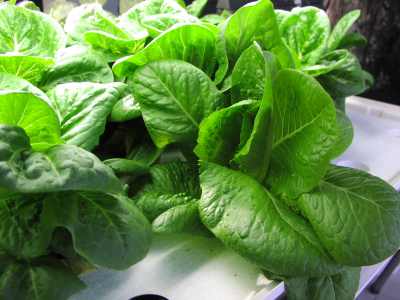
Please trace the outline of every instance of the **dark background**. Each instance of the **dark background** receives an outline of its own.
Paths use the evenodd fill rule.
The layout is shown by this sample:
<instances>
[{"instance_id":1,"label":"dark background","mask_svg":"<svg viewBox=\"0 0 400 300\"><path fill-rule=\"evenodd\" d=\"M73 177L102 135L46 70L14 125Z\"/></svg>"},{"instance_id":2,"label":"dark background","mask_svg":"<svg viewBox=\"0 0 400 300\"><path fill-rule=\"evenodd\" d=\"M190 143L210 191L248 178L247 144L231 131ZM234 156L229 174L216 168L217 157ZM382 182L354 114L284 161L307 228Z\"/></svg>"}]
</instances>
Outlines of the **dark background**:
<instances>
[{"instance_id":1,"label":"dark background","mask_svg":"<svg viewBox=\"0 0 400 300\"><path fill-rule=\"evenodd\" d=\"M352 9L360 9L362 13L360 20L355 25L353 30L362 33L368 40L368 44L365 48L353 49L353 51L358 57L364 69L368 71L374 76L375 80L374 86L361 96L400 105L400 0L272 0L276 8L289 10L296 6L306 6L311 5L326 9L332 23L335 24L339 18ZM252 1L246 0L209 0L207 7L205 9L204 13L215 13L224 9L232 10L233 11ZM104 8L118 15L119 11L119 0L107 0L104 6ZM32 0L36 3L43 9L43 0ZM192 0L184 0L189 4ZM53 0L44 0L47 2Z\"/></svg>"}]
</instances>

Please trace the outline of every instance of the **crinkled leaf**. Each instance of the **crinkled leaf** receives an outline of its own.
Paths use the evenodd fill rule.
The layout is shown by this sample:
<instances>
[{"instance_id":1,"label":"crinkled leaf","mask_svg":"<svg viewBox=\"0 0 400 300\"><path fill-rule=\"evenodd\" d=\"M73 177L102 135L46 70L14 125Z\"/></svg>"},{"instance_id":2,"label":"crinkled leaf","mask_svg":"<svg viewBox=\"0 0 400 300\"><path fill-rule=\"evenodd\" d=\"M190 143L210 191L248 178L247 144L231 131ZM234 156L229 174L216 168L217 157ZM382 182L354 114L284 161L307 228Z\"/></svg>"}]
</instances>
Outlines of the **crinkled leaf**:
<instances>
[{"instance_id":1,"label":"crinkled leaf","mask_svg":"<svg viewBox=\"0 0 400 300\"><path fill-rule=\"evenodd\" d=\"M198 23L199 21L198 19L190 15L186 13L172 14L170 13L166 14L162 14L151 16L146 17L142 20L141 24L146 28L152 38L156 37L171 27L177 24L185 24Z\"/></svg>"},{"instance_id":2,"label":"crinkled leaf","mask_svg":"<svg viewBox=\"0 0 400 300\"><path fill-rule=\"evenodd\" d=\"M61 125L61 134L62 138L67 144L76 145L88 150L92 150L99 142L99 138L104 132L107 119L111 112L115 104L121 97L127 88L125 84L117 82L104 84L85 82L79 83L67 83L58 85L47 93L60 117Z\"/></svg>"},{"instance_id":3,"label":"crinkled leaf","mask_svg":"<svg viewBox=\"0 0 400 300\"><path fill-rule=\"evenodd\" d=\"M45 264L40 264L20 262L16 262L8 266L0 278L0 298L6 300L52 300L56 299L61 300L67 300L74 294L83 289L85 285L82 281L63 265L57 263Z\"/></svg>"},{"instance_id":4,"label":"crinkled leaf","mask_svg":"<svg viewBox=\"0 0 400 300\"><path fill-rule=\"evenodd\" d=\"M192 201L187 203L176 206L169 209L161 214L153 221L152 226L154 232L159 233L190 233L192 234L200 231L204 229L200 219L198 209L198 205L197 201Z\"/></svg>"},{"instance_id":5,"label":"crinkled leaf","mask_svg":"<svg viewBox=\"0 0 400 300\"><path fill-rule=\"evenodd\" d=\"M337 49L338 47L342 42L346 35L349 30L361 15L361 11L359 10L352 10L343 16L337 23L331 33L329 37L328 44L328 49L326 50L331 51Z\"/></svg>"},{"instance_id":6,"label":"crinkled leaf","mask_svg":"<svg viewBox=\"0 0 400 300\"><path fill-rule=\"evenodd\" d=\"M0 53L11 55L37 56L45 58L49 58L54 57L57 50L65 47L65 35L60 25L53 19L49 16L40 12L27 9L23 7L7 3L0 6L0 28L3 28L0 32Z\"/></svg>"},{"instance_id":7,"label":"crinkled leaf","mask_svg":"<svg viewBox=\"0 0 400 300\"><path fill-rule=\"evenodd\" d=\"M203 222L223 243L262 268L277 274L291 276L318 276L338 273L340 269L325 253L323 248L313 230L307 221L287 208L284 203L271 194L256 180L238 171L231 170L212 163L202 163L200 179L202 194L199 204L200 215Z\"/></svg>"},{"instance_id":8,"label":"crinkled leaf","mask_svg":"<svg viewBox=\"0 0 400 300\"><path fill-rule=\"evenodd\" d=\"M34 150L42 150L61 143L60 134L60 125L56 113L44 99L38 97L33 94L25 92L12 92L8 93L0 94L0 124L13 125L18 126L23 128L28 136Z\"/></svg>"},{"instance_id":9,"label":"crinkled leaf","mask_svg":"<svg viewBox=\"0 0 400 300\"><path fill-rule=\"evenodd\" d=\"M311 65L316 63L322 55L326 49L330 31L330 22L326 12L315 7L308 6L310 7L295 8L291 11L289 16L285 17L280 24L280 31L287 45L292 49L303 65Z\"/></svg>"},{"instance_id":10,"label":"crinkled leaf","mask_svg":"<svg viewBox=\"0 0 400 300\"><path fill-rule=\"evenodd\" d=\"M329 164L331 147L336 143L337 132L335 107L332 100L315 79L298 71L290 70L283 70L278 73L273 84L274 113L273 122L273 140L270 167L267 181L273 192L287 199L295 199L301 194L314 188L323 177Z\"/></svg>"},{"instance_id":11,"label":"crinkled leaf","mask_svg":"<svg viewBox=\"0 0 400 300\"><path fill-rule=\"evenodd\" d=\"M0 54L0 72L3 72L15 75L24 79L34 84L38 84L42 79L45 74L50 67L54 64L54 60L51 58L47 58L35 56L20 55L10 54Z\"/></svg>"},{"instance_id":12,"label":"crinkled leaf","mask_svg":"<svg viewBox=\"0 0 400 300\"><path fill-rule=\"evenodd\" d=\"M153 166L150 170L150 180L135 197L135 200L138 206L150 220L154 220L160 214L169 209L178 205L184 204L199 198L201 193L198 178L197 169L188 163L177 161L175 161L170 163Z\"/></svg>"},{"instance_id":13,"label":"crinkled leaf","mask_svg":"<svg viewBox=\"0 0 400 300\"><path fill-rule=\"evenodd\" d=\"M67 228L70 232L73 238L74 247L76 251L90 262L95 265L121 270L129 267L144 257L148 250L150 245L151 235L151 227L146 219L129 198L122 196L117 197L106 194L94 192L66 192L64 193L54 193L49 195L45 202L45 211L53 220L56 225Z\"/></svg>"},{"instance_id":14,"label":"crinkled leaf","mask_svg":"<svg viewBox=\"0 0 400 300\"><path fill-rule=\"evenodd\" d=\"M113 16L109 13L102 9L101 5L97 3L89 3L77 7L71 10L66 20L64 28L70 39L76 41L80 42L84 41L85 33L92 31L98 31L110 34L118 38L129 38L129 34L118 26Z\"/></svg>"},{"instance_id":15,"label":"crinkled leaf","mask_svg":"<svg viewBox=\"0 0 400 300\"><path fill-rule=\"evenodd\" d=\"M317 188L310 193L302 195L298 202L301 211L309 220L316 233L326 249L335 260L345 265L356 266L372 265L381 261L396 251L400 245L400 234L398 229L400 217L400 198L396 190L382 180L362 171L341 167L332 166L323 180Z\"/></svg>"},{"instance_id":16,"label":"crinkled leaf","mask_svg":"<svg viewBox=\"0 0 400 300\"><path fill-rule=\"evenodd\" d=\"M373 85L373 77L367 72L363 70L356 56L346 50L338 50L327 54L327 59L334 61L338 59L337 55L340 55L343 51L347 51L346 60L338 67L327 73L317 77L318 80L324 88L333 98L338 98L345 97L362 93L367 89Z\"/></svg>"},{"instance_id":17,"label":"crinkled leaf","mask_svg":"<svg viewBox=\"0 0 400 300\"><path fill-rule=\"evenodd\" d=\"M95 49L101 51L107 59L107 61L112 62L124 56L132 54L137 52L143 48L144 44L144 40L140 39L136 40L130 37L126 37L124 38L115 36L109 33L101 31L96 31L92 30L94 31L89 31L84 34L84 40L89 44Z\"/></svg>"},{"instance_id":18,"label":"crinkled leaf","mask_svg":"<svg viewBox=\"0 0 400 300\"><path fill-rule=\"evenodd\" d=\"M345 270L337 274L330 276L311 278L303 277L305 278L290 278L284 281L288 300L354 300L355 295L359 287L360 272L360 268L346 268Z\"/></svg>"},{"instance_id":19,"label":"crinkled leaf","mask_svg":"<svg viewBox=\"0 0 400 300\"><path fill-rule=\"evenodd\" d=\"M153 37L158 34L167 29L175 24L183 22L186 23L186 20L194 20L181 5L176 0L146 0L148 1L143 1L135 5L119 17L119 21L126 27L133 28L135 35L143 35L148 34L147 30L149 30Z\"/></svg>"},{"instance_id":20,"label":"crinkled leaf","mask_svg":"<svg viewBox=\"0 0 400 300\"><path fill-rule=\"evenodd\" d=\"M137 118L141 116L141 112L140 107L138 102L136 102L132 94L127 95L116 102L112 109L111 115L110 117L111 121L116 122L123 122L131 120Z\"/></svg>"},{"instance_id":21,"label":"crinkled leaf","mask_svg":"<svg viewBox=\"0 0 400 300\"><path fill-rule=\"evenodd\" d=\"M108 83L114 80L112 72L106 61L101 54L86 47L78 45L76 45L60 50L57 54L55 64L47 71L41 84L42 89L48 90L58 84L70 82L85 82Z\"/></svg>"},{"instance_id":22,"label":"crinkled leaf","mask_svg":"<svg viewBox=\"0 0 400 300\"><path fill-rule=\"evenodd\" d=\"M194 144L197 137L197 133L200 122L211 113L220 107L220 95L214 84L208 76L196 67L188 63L181 61L168 60L150 63L135 72L133 80L133 93L136 101L139 102L144 120L147 128L153 140L157 147L161 148L171 143L185 143Z\"/></svg>"},{"instance_id":23,"label":"crinkled leaf","mask_svg":"<svg viewBox=\"0 0 400 300\"><path fill-rule=\"evenodd\" d=\"M228 165L233 157L240 142L240 135L238 135L238 128L240 128L245 114L250 112L252 109L257 107L257 102L252 100L244 100L226 108L214 112L201 122L197 141L197 145L194 151L199 158L204 161L208 161L224 165Z\"/></svg>"},{"instance_id":24,"label":"crinkled leaf","mask_svg":"<svg viewBox=\"0 0 400 300\"><path fill-rule=\"evenodd\" d=\"M272 147L273 135L272 127L273 125L273 101L272 81L279 67L278 63L273 55L269 53L263 53L264 71L264 87L262 99L254 121L254 125L248 138L241 148L235 155L232 161L239 166L240 170L261 182L264 180L268 170Z\"/></svg>"},{"instance_id":25,"label":"crinkled leaf","mask_svg":"<svg viewBox=\"0 0 400 300\"><path fill-rule=\"evenodd\" d=\"M116 75L121 76L131 75L137 68L150 62L166 59L176 59L186 61L196 66L201 69L210 76L215 72L217 62L216 57L216 42L217 38L214 32L206 26L198 24L187 24L174 27L160 35L150 43L141 51L131 56L125 57L117 61L113 66L113 71Z\"/></svg>"},{"instance_id":26,"label":"crinkled leaf","mask_svg":"<svg viewBox=\"0 0 400 300\"><path fill-rule=\"evenodd\" d=\"M17 258L22 259L32 258L45 255L50 242L53 229L51 225L46 222L42 216L42 195L26 195L9 193L9 195L0 196L0 247Z\"/></svg>"},{"instance_id":27,"label":"crinkled leaf","mask_svg":"<svg viewBox=\"0 0 400 300\"><path fill-rule=\"evenodd\" d=\"M70 145L61 145L53 147L44 152L30 152L29 138L21 128L12 126L0 125L0 188L5 188L9 190L24 193L40 193L71 190L82 190L112 192L117 193L122 192L122 188L121 184L110 169L103 164L96 156L80 148Z\"/></svg>"}]
</instances>

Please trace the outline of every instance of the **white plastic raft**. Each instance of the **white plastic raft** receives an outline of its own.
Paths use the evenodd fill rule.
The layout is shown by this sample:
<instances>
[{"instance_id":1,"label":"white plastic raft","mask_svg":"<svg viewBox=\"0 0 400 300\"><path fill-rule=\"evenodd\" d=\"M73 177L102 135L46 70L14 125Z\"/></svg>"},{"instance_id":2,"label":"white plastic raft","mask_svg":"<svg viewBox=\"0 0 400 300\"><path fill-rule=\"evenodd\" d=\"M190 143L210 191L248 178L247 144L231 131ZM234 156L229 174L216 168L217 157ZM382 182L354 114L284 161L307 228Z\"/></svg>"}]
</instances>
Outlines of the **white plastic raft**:
<instances>
[{"instance_id":1,"label":"white plastic raft","mask_svg":"<svg viewBox=\"0 0 400 300\"><path fill-rule=\"evenodd\" d=\"M157 294L172 300L226 300L270 300L275 299L282 295L284 291L283 285L270 281L260 274L259 269L245 260L235 253L227 249L219 242L213 239L180 235L178 236L159 236L154 238L152 247L147 257L142 261L127 270L119 272L101 269L81 277L87 283L88 288L71 299L76 300L128 300L133 297L144 294ZM352 97L347 100L346 106L348 115L353 123L355 134L353 144L335 163L365 170L389 182L400 190L400 107L357 97ZM379 264L363 268L360 283L360 292L375 278L379 275L389 260Z\"/></svg>"}]
</instances>

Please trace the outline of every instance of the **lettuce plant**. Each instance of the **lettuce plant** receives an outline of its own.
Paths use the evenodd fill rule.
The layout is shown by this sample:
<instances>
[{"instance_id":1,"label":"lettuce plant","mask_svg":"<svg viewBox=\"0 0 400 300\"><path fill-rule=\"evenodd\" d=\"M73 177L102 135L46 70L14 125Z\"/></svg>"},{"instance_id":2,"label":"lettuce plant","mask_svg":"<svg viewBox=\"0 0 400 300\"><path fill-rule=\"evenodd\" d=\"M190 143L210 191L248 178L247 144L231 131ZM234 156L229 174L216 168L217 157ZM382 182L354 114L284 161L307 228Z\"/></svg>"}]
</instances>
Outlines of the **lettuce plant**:
<instances>
[{"instance_id":1,"label":"lettuce plant","mask_svg":"<svg viewBox=\"0 0 400 300\"><path fill-rule=\"evenodd\" d=\"M336 109L333 99L360 92L356 80L364 89L367 76L356 59L346 48L361 39L346 32L359 14L355 11L344 17L332 31L325 13L314 8L296 9L290 12L275 11L270 0L262 0L248 4L232 14L202 16L205 1L199 0L187 7L179 0L145 0L118 17L105 12L99 4L87 4L74 8L66 20L64 29L54 20L27 5L0 4L0 213L0 299L66 299L84 287L78 275L89 268L104 267L118 270L127 268L143 258L149 248L151 232L198 234L217 239L256 265L270 278L285 281L289 299L352 299L357 289L360 267L376 263L391 255L400 245L399 219L400 199L395 190L382 180L362 171L332 165L331 161L345 151L351 143L353 133L351 123L344 113Z\"/></svg>"}]
</instances>

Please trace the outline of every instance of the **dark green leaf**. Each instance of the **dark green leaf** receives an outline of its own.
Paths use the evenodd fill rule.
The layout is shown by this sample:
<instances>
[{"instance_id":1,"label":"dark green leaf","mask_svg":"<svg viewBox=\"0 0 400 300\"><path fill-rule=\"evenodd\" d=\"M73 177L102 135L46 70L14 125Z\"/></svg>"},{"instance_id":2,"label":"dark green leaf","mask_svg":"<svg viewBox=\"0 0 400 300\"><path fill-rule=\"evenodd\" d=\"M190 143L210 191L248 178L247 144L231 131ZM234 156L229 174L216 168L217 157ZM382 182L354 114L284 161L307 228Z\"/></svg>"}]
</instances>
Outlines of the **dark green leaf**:
<instances>
[{"instance_id":1,"label":"dark green leaf","mask_svg":"<svg viewBox=\"0 0 400 300\"><path fill-rule=\"evenodd\" d=\"M202 194L199 204L200 215L203 222L225 245L231 248L260 267L276 274L292 276L319 276L337 273L341 269L325 253L323 248L313 230L307 221L287 208L284 203L272 195L256 180L242 173L211 163L202 163L200 179Z\"/></svg>"},{"instance_id":2,"label":"dark green leaf","mask_svg":"<svg viewBox=\"0 0 400 300\"><path fill-rule=\"evenodd\" d=\"M142 115L141 114L140 107L138 102L136 102L132 94L128 94L128 95L124 97L117 102L115 104L113 107L110 118L112 122L123 122L131 120L137 118Z\"/></svg>"},{"instance_id":3,"label":"dark green leaf","mask_svg":"<svg viewBox=\"0 0 400 300\"><path fill-rule=\"evenodd\" d=\"M371 265L377 263L392 254L399 248L400 234L398 229L400 217L400 198L398 193L389 185L380 179L364 172L348 168L332 166L318 188L311 192L300 197L298 204L303 214L307 217L325 248L335 260L345 265L358 266Z\"/></svg>"},{"instance_id":4,"label":"dark green leaf","mask_svg":"<svg viewBox=\"0 0 400 300\"><path fill-rule=\"evenodd\" d=\"M65 266L54 264L42 264L16 263L9 265L0 278L0 298L6 300L65 300L85 287L84 283L79 280L71 271L66 269Z\"/></svg>"},{"instance_id":5,"label":"dark green leaf","mask_svg":"<svg viewBox=\"0 0 400 300\"><path fill-rule=\"evenodd\" d=\"M122 191L122 186L111 170L103 164L96 156L77 147L70 145L61 145L53 147L42 153L30 151L29 138L21 128L12 126L0 125L0 187L22 193L40 193L71 190L83 190L111 192L118 193Z\"/></svg>"},{"instance_id":6,"label":"dark green leaf","mask_svg":"<svg viewBox=\"0 0 400 300\"><path fill-rule=\"evenodd\" d=\"M150 238L151 228L146 219L131 201L130 199L123 196L115 196L93 192L67 192L63 193L54 193L49 195L45 202L45 211L57 226L61 226L67 228L73 237L75 251L92 263L92 264L115 269L125 269L132 265L144 257L148 250L150 245Z\"/></svg>"}]
</instances>

